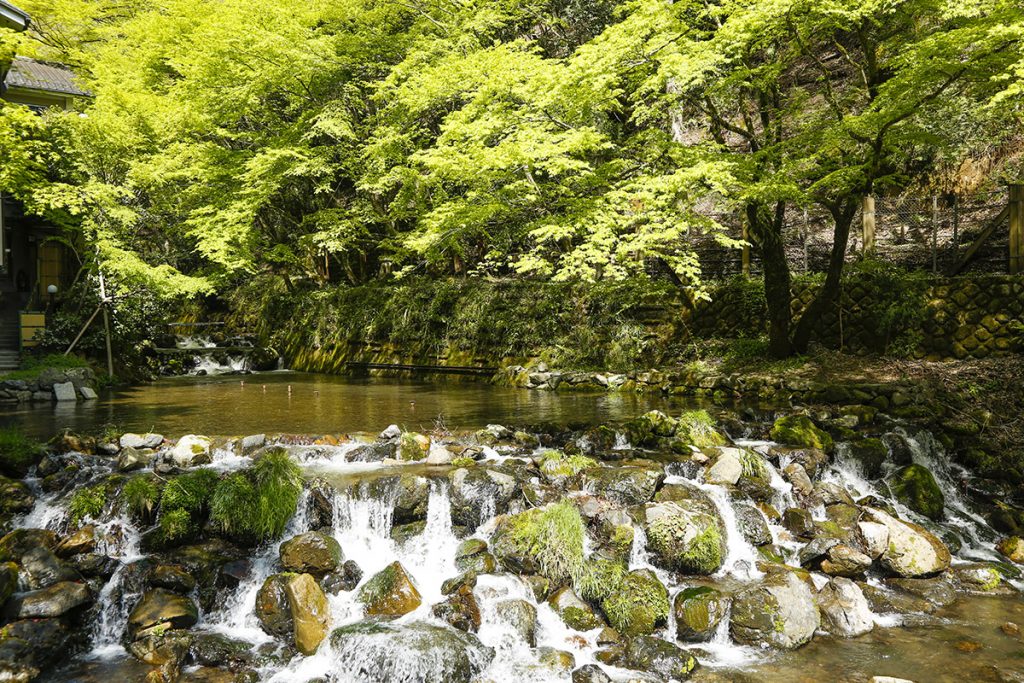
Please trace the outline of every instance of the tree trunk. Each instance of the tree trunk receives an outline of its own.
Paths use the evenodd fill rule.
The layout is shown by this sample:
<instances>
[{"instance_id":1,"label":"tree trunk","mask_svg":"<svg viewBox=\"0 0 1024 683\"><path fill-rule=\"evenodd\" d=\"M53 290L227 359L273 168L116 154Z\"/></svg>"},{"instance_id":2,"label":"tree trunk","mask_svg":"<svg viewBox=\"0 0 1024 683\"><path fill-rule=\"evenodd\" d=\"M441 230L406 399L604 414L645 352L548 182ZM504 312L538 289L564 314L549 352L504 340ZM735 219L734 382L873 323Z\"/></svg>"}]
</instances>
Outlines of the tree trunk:
<instances>
[{"instance_id":1,"label":"tree trunk","mask_svg":"<svg viewBox=\"0 0 1024 683\"><path fill-rule=\"evenodd\" d=\"M757 203L748 205L746 211L751 237L757 242L761 253L769 327L769 351L774 358L784 358L792 355L792 347L789 334L791 319L791 278L785 252L782 234L785 205L780 201L775 207L774 216L764 204Z\"/></svg>"},{"instance_id":2,"label":"tree trunk","mask_svg":"<svg viewBox=\"0 0 1024 683\"><path fill-rule=\"evenodd\" d=\"M796 326L792 342L793 350L797 353L806 353L812 335L822 315L838 299L851 226L859 200L855 198L849 198L841 202L827 205L834 221L834 230L832 247L826 279L818 294L802 314Z\"/></svg>"}]
</instances>

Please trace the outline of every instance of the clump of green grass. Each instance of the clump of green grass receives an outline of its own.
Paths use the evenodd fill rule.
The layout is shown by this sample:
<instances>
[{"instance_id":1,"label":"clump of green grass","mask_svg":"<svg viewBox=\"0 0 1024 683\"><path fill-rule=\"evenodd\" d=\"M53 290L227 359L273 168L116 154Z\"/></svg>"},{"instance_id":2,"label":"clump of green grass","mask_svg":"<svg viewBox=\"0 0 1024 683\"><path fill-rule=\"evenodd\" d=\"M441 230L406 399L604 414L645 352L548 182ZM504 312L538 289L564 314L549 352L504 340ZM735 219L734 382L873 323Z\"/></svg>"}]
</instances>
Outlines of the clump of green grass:
<instances>
[{"instance_id":1,"label":"clump of green grass","mask_svg":"<svg viewBox=\"0 0 1024 683\"><path fill-rule=\"evenodd\" d=\"M170 480L164 487L161 502L162 511L177 509L185 510L191 513L198 513L205 509L219 482L219 477L217 473L209 469L200 468L191 471Z\"/></svg>"},{"instance_id":2,"label":"clump of green grass","mask_svg":"<svg viewBox=\"0 0 1024 683\"><path fill-rule=\"evenodd\" d=\"M11 477L20 478L24 477L41 456L42 450L41 446L27 437L19 430L12 427L0 428L0 474Z\"/></svg>"},{"instance_id":3,"label":"clump of green grass","mask_svg":"<svg viewBox=\"0 0 1024 683\"><path fill-rule=\"evenodd\" d=\"M295 512L302 489L301 471L283 449L275 449L265 454L250 469L232 475L219 483L210 502L211 519L222 529L231 535L259 540L270 538L280 535Z\"/></svg>"},{"instance_id":4,"label":"clump of green grass","mask_svg":"<svg viewBox=\"0 0 1024 683\"><path fill-rule=\"evenodd\" d=\"M191 536L195 530L196 526L191 514L186 510L182 508L174 508L162 512L159 523L160 529L164 540L169 541L179 540Z\"/></svg>"},{"instance_id":5,"label":"clump of green grass","mask_svg":"<svg viewBox=\"0 0 1024 683\"><path fill-rule=\"evenodd\" d=\"M572 583L582 575L584 564L584 544L585 528L581 515L570 502L560 502L541 508L531 510L511 518L511 538L520 551L536 558L545 576L554 583Z\"/></svg>"},{"instance_id":6,"label":"clump of green grass","mask_svg":"<svg viewBox=\"0 0 1024 683\"><path fill-rule=\"evenodd\" d=\"M72 525L78 525L86 518L98 519L102 513L106 502L107 490L106 484L100 484L95 486L78 489L72 496L67 507Z\"/></svg>"},{"instance_id":7,"label":"clump of green grass","mask_svg":"<svg viewBox=\"0 0 1024 683\"><path fill-rule=\"evenodd\" d=\"M568 455L561 451L555 450L546 450L538 457L540 470L550 476L574 476L584 469L598 466L597 462L593 459L580 454Z\"/></svg>"},{"instance_id":8,"label":"clump of green grass","mask_svg":"<svg viewBox=\"0 0 1024 683\"><path fill-rule=\"evenodd\" d=\"M676 430L676 436L684 440L688 444L701 448L723 445L728 441L717 429L715 421L706 410L700 409L681 413Z\"/></svg>"},{"instance_id":9,"label":"clump of green grass","mask_svg":"<svg viewBox=\"0 0 1024 683\"><path fill-rule=\"evenodd\" d=\"M150 519L155 512L160 501L162 489L161 483L156 477L149 475L141 475L132 478L125 484L120 493L120 499L132 515L139 519Z\"/></svg>"}]
</instances>

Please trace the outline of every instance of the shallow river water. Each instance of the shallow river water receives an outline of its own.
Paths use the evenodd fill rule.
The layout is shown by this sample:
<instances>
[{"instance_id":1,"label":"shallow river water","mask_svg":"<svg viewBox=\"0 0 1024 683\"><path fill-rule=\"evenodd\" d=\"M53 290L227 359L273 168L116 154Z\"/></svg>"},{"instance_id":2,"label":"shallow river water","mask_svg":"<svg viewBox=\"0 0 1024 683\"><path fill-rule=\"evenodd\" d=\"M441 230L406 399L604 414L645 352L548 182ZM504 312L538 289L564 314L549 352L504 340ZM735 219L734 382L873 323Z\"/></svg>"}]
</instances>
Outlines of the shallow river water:
<instances>
[{"instance_id":1,"label":"shallow river water","mask_svg":"<svg viewBox=\"0 0 1024 683\"><path fill-rule=\"evenodd\" d=\"M429 429L441 415L450 429L477 429L493 422L515 424L547 422L558 424L621 421L655 408L675 412L688 404L683 400L646 395L553 393L465 382L430 383L416 380L355 379L284 371L249 375L171 378L129 388L106 391L97 401L0 409L0 425L15 423L39 438L48 438L60 429L87 430L110 424L127 431L156 430L171 438L190 433L224 436L252 433L320 434L379 430L392 422L410 430Z\"/></svg>"}]
</instances>

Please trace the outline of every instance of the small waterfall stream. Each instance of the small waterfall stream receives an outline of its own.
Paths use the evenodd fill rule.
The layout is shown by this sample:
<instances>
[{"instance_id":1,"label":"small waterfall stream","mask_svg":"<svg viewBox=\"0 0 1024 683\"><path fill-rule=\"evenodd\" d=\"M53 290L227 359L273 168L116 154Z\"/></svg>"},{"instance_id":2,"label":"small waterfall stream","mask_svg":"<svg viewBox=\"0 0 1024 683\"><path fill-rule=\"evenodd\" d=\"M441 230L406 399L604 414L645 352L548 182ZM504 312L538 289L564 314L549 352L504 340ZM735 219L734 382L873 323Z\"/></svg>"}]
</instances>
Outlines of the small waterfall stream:
<instances>
[{"instance_id":1,"label":"small waterfall stream","mask_svg":"<svg viewBox=\"0 0 1024 683\"><path fill-rule=\"evenodd\" d=\"M455 557L466 535L493 544L497 519L511 507L496 494L473 490L479 514L458 507L460 494L446 470L415 464L426 483L425 509L418 507L417 519L423 530L411 536L399 536L395 528L400 494L399 476L391 475L405 466L392 461L358 462L349 459L367 444L354 442L337 445L286 445L286 450L307 477L329 485L318 490L320 508L314 508L311 485L304 488L295 513L281 537L251 550L248 572L235 588L221 590L214 608L202 614L194 630L244 641L265 655L277 641L263 630L255 613L256 597L267 578L281 570L280 544L296 535L315 529L333 535L346 558L357 562L363 576L353 588L327 595L331 630L365 621L364 604L357 598L360 588L380 571L399 561L423 599L418 608L389 623L396 629L419 624L444 625L432 608L446 600L441 585L462 573ZM549 602L538 598L531 584L513 573L480 573L472 590L480 613L479 641L496 655L477 678L482 681L568 682L571 669L559 670L543 657L568 653L575 668L598 661L600 628L581 632L568 627ZM711 584L731 596L767 577L762 552L745 537L740 517L751 505L737 488L704 482L701 467L687 468L672 469L662 483L696 488L715 508L723 530L725 553L721 568L710 576L683 576L658 566L648 550L644 525L625 517L634 530L628 554L628 570L651 570L669 590L670 614L656 635L694 654L709 668L741 669L765 663L771 657L759 648L739 644L730 637L730 605L708 641L681 643L672 606L683 589ZM108 510L95 524L100 544L97 551L119 563L97 594L90 657L107 661L127 656L121 642L130 612L146 587L132 566L146 556L142 551L142 533L121 510ZM1001 560L992 548L997 535L973 509L959 483L969 475L950 465L942 447L931 435L898 428L892 431L909 444L912 460L930 469L945 496L946 516L941 527L964 540L955 562ZM353 681L352 669L360 664L358 654L343 659L327 637L315 653L286 661L264 658L257 674L264 683L303 683L320 678L332 683ZM884 482L867 480L844 444L839 444L835 456L822 467L816 480L839 485L856 497L878 496L905 518L937 531L940 527L895 501ZM756 500L769 500L780 512L801 503L784 475L789 456L769 454L775 444L762 441L735 442L763 455L771 484ZM19 526L67 530L67 492L45 493L36 477L25 480L38 496L33 510L18 520ZM786 561L799 567L798 553L807 543L759 511ZM225 474L249 466L257 457L238 455L229 442L213 451L213 462L203 466ZM526 468L530 451L488 447L480 450L492 468ZM396 641L394 669L400 680L416 680L418 663ZM602 549L600 535L590 525L583 541L587 556ZM616 680L630 680L636 672L602 663L602 668ZM874 614L875 623L886 628L901 623L898 615ZM523 611L534 615L532 634L524 634L519 619ZM819 591L831 579L812 567L811 580ZM810 509L815 520L826 520L826 509L820 505ZM630 448L619 432L614 449ZM91 480L87 465L81 481ZM868 585L883 586L873 576ZM437 444L432 455L444 455Z\"/></svg>"}]
</instances>

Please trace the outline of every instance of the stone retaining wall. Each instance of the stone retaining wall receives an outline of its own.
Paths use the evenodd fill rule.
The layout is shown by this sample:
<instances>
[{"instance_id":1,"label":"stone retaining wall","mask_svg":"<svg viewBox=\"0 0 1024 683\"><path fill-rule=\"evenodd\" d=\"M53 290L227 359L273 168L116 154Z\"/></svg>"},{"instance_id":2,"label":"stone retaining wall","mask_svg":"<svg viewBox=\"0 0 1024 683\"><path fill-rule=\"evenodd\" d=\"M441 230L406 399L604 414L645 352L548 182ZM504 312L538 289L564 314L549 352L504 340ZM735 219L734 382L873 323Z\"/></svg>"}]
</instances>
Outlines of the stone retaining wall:
<instances>
[{"instance_id":1,"label":"stone retaining wall","mask_svg":"<svg viewBox=\"0 0 1024 683\"><path fill-rule=\"evenodd\" d=\"M14 404L26 402L70 402L80 400L91 400L97 398L96 390L97 386L96 377L92 369L85 367L65 369L47 368L42 370L35 379L16 379L0 380L0 404Z\"/></svg>"},{"instance_id":2,"label":"stone retaining wall","mask_svg":"<svg viewBox=\"0 0 1024 683\"><path fill-rule=\"evenodd\" d=\"M883 353L896 335L901 335L908 343L910 355L933 360L979 358L1024 352L1024 277L992 275L955 278L921 279L914 281L901 291L883 291L852 278L845 280L840 301L823 315L815 338L824 345L854 353ZM691 313L693 336L731 338L758 335L766 330L765 321L757 307L745 302L733 291L727 290ZM911 329L887 330L886 321L880 320L899 298L903 298L908 308L921 307ZM794 320L813 299L820 285L798 281L794 286ZM904 310L904 316L914 317L914 310Z\"/></svg>"}]
</instances>

